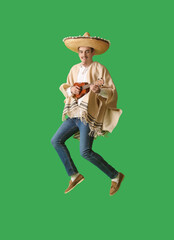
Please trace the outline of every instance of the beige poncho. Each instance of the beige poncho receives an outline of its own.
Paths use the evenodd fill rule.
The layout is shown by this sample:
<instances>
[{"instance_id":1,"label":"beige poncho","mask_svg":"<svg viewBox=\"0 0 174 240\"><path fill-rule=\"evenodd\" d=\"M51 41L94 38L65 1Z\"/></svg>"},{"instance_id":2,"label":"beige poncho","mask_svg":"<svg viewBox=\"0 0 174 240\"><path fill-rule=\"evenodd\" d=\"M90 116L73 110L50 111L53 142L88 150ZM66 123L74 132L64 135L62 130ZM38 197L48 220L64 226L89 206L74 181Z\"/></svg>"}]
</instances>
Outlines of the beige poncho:
<instances>
[{"instance_id":1,"label":"beige poncho","mask_svg":"<svg viewBox=\"0 0 174 240\"><path fill-rule=\"evenodd\" d=\"M97 79L101 77L104 81L104 85L102 87L107 93L108 97L104 98L101 96L91 91L84 96L82 101L79 106L76 99L73 96L69 97L67 94L66 89L73 85L76 82L80 66L80 63L73 66L70 71L67 78L67 83L65 83L60 86L60 90L64 95L66 99L64 100L65 106L63 111L62 120L64 121L66 115L71 118L78 115L79 109L80 107L81 115L81 120L85 123L89 123L90 131L89 135L95 138L98 136L104 135L109 132L112 132L116 126L118 122L119 118L122 113L122 109L117 109L117 92L114 84L108 71L104 66L97 62L92 62L89 68L86 78L88 82L94 84ZM79 140L79 132L73 136Z\"/></svg>"}]
</instances>

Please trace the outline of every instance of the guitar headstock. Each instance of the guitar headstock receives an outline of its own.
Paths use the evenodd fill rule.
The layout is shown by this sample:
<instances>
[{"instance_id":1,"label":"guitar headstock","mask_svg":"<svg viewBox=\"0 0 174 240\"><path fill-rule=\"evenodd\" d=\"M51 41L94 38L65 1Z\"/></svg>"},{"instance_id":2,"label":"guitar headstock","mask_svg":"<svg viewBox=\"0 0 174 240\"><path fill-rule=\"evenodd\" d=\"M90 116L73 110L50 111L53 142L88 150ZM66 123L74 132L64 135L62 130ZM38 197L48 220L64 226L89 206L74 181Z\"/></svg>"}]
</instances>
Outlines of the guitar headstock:
<instances>
[{"instance_id":1,"label":"guitar headstock","mask_svg":"<svg viewBox=\"0 0 174 240\"><path fill-rule=\"evenodd\" d=\"M104 80L102 78L98 78L98 80L94 83L99 86L100 86L100 87L104 85Z\"/></svg>"}]
</instances>

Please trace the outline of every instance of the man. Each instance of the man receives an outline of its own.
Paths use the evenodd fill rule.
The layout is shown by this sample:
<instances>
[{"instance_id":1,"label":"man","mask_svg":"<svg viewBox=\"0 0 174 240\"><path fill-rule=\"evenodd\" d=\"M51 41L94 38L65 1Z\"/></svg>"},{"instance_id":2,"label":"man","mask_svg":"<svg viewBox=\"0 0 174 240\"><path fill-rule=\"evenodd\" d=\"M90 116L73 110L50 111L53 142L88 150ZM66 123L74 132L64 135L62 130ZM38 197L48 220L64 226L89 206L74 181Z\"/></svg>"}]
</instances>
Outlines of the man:
<instances>
[{"instance_id":1,"label":"man","mask_svg":"<svg viewBox=\"0 0 174 240\"><path fill-rule=\"evenodd\" d=\"M66 46L71 50L78 53L81 63L74 65L71 69L68 75L67 82L61 85L60 88L65 97L65 107L64 107L62 120L64 121L53 137L51 141L53 145L64 165L68 175L71 177L68 188L64 191L67 193L73 189L78 184L84 180L84 177L78 171L65 144L66 140L74 134L74 138L80 139L80 152L82 157L83 157L92 163L105 173L111 180L110 195L114 195L118 190L125 175L117 171L102 158L99 154L95 153L92 149L93 140L98 136L102 136L108 132L112 132L115 127L122 112L121 109L117 109L116 105L117 103L117 92L108 70L104 66L97 62L93 62L93 56L104 53L109 48L110 42L107 40L101 38L91 37L89 33L85 33L83 36L75 37L68 37L63 40ZM73 85L76 83L85 83L89 90L83 96L78 97L81 92L82 94L82 87L78 85ZM65 118L66 114L69 118Z\"/></svg>"}]
</instances>

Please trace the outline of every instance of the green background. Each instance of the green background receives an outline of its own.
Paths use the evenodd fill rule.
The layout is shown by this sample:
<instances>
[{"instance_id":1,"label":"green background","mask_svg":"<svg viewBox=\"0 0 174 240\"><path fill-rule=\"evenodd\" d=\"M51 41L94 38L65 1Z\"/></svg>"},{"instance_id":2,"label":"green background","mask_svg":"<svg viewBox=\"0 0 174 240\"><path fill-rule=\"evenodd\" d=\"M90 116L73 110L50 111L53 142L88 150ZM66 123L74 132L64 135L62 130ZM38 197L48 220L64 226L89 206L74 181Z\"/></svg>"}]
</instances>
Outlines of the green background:
<instances>
[{"instance_id":1,"label":"green background","mask_svg":"<svg viewBox=\"0 0 174 240\"><path fill-rule=\"evenodd\" d=\"M1 95L1 165L0 169L1 185L1 213L1 239L6 240L19 239L77 239L172 239L173 201L173 96L173 14L172 1L68 1L64 2L52 1L18 1L1 1L0 7L1 33L0 56L1 60ZM66 81L67 75L71 67L80 61L78 55L67 49L62 41L63 37L83 35L87 31L93 36L99 36L111 41L110 49L102 55L94 57L94 61L98 61L108 69L116 86L118 93L118 108L122 109L123 113L116 128L108 138L97 138L92 149L101 154L113 167L125 174L125 178L119 191L113 197L109 197L110 179L94 166L80 156L79 149L79 141L72 139L67 140L67 145L78 169L85 177L85 181L67 195L63 194L70 180L56 152L51 144L52 137L62 122L61 118L64 98L58 87Z\"/></svg>"}]
</instances>

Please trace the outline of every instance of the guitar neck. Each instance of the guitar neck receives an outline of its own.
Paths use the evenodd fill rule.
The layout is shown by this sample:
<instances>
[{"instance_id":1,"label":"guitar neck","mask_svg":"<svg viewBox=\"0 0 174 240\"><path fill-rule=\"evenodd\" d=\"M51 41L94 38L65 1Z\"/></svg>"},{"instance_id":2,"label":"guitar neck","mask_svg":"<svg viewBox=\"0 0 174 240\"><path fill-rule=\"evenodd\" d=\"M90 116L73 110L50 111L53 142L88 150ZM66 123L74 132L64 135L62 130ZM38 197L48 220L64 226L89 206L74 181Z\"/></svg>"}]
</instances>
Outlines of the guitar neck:
<instances>
[{"instance_id":1,"label":"guitar neck","mask_svg":"<svg viewBox=\"0 0 174 240\"><path fill-rule=\"evenodd\" d=\"M95 83L96 85L101 86L103 85L104 81L102 80L97 80ZM87 84L82 87L83 90L86 89L90 88L90 85L92 84Z\"/></svg>"},{"instance_id":2,"label":"guitar neck","mask_svg":"<svg viewBox=\"0 0 174 240\"><path fill-rule=\"evenodd\" d=\"M85 89L89 88L91 84L86 84L88 85L85 85L81 88Z\"/></svg>"}]
</instances>

